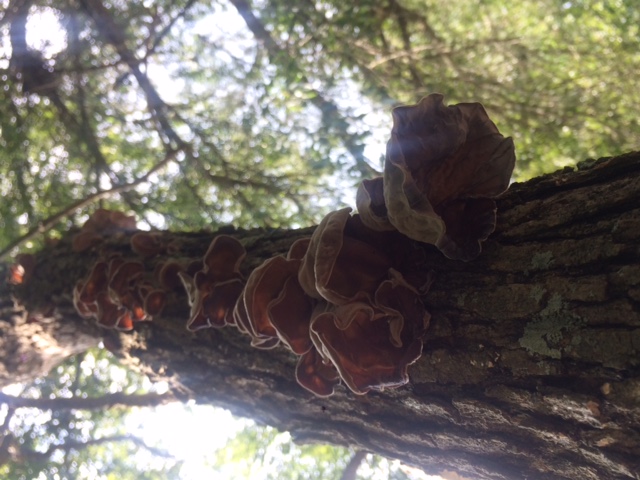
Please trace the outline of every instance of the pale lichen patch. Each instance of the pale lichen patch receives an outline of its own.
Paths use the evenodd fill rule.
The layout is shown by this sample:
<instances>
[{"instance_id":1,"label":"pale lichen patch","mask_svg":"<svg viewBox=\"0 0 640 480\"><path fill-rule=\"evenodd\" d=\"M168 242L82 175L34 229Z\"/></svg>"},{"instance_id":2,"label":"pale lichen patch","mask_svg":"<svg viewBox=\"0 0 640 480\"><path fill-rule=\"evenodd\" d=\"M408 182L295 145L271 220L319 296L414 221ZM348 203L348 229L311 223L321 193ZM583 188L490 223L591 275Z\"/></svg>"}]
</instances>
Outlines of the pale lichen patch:
<instances>
[{"instance_id":1,"label":"pale lichen patch","mask_svg":"<svg viewBox=\"0 0 640 480\"><path fill-rule=\"evenodd\" d=\"M536 270L547 270L553 265L554 261L554 254L550 251L542 253L537 253L532 256L530 265L531 269Z\"/></svg>"},{"instance_id":2,"label":"pale lichen patch","mask_svg":"<svg viewBox=\"0 0 640 480\"><path fill-rule=\"evenodd\" d=\"M532 354L537 354L560 360L562 356L562 350L564 347L560 345L566 334L571 335L583 326L583 320L579 317L570 313L565 310L562 298L559 294L553 294L549 300L546 307L531 321L526 325L523 335L519 340L519 344Z\"/></svg>"},{"instance_id":3,"label":"pale lichen patch","mask_svg":"<svg viewBox=\"0 0 640 480\"><path fill-rule=\"evenodd\" d=\"M543 298L546 292L544 288L539 285L535 285L531 290L531 295L536 302L539 303Z\"/></svg>"}]
</instances>

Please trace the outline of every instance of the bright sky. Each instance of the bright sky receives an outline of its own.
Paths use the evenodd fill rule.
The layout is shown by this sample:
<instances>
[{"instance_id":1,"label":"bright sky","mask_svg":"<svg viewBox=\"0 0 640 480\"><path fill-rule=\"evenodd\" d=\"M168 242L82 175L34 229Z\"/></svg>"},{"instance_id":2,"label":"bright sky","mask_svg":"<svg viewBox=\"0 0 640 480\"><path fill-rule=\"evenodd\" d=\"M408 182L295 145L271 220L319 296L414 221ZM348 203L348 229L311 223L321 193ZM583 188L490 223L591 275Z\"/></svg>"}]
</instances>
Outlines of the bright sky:
<instances>
[{"instance_id":1,"label":"bright sky","mask_svg":"<svg viewBox=\"0 0 640 480\"><path fill-rule=\"evenodd\" d=\"M127 419L127 430L145 440L149 445L158 446L168 451L177 458L185 462L181 475L183 479L197 479L210 478L211 472L206 463L206 459L211 453L225 444L230 437L247 425L247 420L234 418L228 411L207 406L175 404L171 404L153 409L136 409ZM44 7L30 17L27 27L27 41L30 46L39 50L49 57L63 50L66 46L65 33L52 9ZM234 10L216 12L215 22L209 17L202 18L196 26L196 30L203 34L211 31L212 24L217 25L220 31L232 38L241 38L246 26ZM148 72L164 98L170 100L176 91L176 82L170 79L169 70L165 66L150 64ZM371 159L377 160L384 151L384 144L379 143L368 145L365 154ZM412 478L428 480L437 480L442 478L429 476L417 471ZM0 56L9 57L8 47L0 45ZM369 111L370 115L388 115L388 112L375 112ZM8 394L17 391L9 387L2 390ZM353 99L354 96L345 92L345 99ZM381 138L378 134L372 138ZM229 48L233 50L233 44Z\"/></svg>"}]
</instances>

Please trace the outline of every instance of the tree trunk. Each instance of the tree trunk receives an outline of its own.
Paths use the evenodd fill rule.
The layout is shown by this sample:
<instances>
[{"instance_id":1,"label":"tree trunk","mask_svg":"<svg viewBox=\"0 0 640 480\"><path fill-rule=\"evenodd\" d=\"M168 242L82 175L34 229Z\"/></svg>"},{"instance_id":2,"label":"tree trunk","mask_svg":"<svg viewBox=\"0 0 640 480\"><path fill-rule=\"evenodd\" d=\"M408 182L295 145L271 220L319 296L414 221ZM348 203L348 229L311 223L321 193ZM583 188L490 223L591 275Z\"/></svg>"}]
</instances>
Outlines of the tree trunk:
<instances>
[{"instance_id":1,"label":"tree trunk","mask_svg":"<svg viewBox=\"0 0 640 480\"><path fill-rule=\"evenodd\" d=\"M432 473L453 470L470 477L505 479L640 479L640 152L611 159L603 159L575 171L569 169L512 186L498 201L498 225L479 258L469 263L448 260L431 246L420 246L436 280L423 300L432 316L421 357L410 369L411 382L407 387L359 396L342 387L331 398L317 398L297 385L294 376L296 358L283 348L256 350L236 328L202 330L192 333L184 329L188 311L185 295L175 294L161 316L129 333L114 334L80 322L70 302L72 288L95 258L90 254L72 254L67 240L40 254L33 277L13 291L29 312L42 311L3 322L0 350L4 362L3 383L25 378L27 367L15 362L16 345L26 345L23 328L27 319L60 343L60 350L71 355L91 342L69 348L64 325L70 325L95 342L103 335L105 343L131 365L171 382L175 394L228 408L234 412L291 431L295 439L353 445L360 449L394 457ZM249 253L241 268L245 274L273 255L284 253L295 239L311 234L312 229L293 231L228 231L245 245ZM213 235L167 233L184 257L200 259ZM102 248L124 253L129 238L115 235ZM59 353L33 367L33 376L42 374L43 366L59 360ZM41 345L32 339L31 349Z\"/></svg>"}]
</instances>

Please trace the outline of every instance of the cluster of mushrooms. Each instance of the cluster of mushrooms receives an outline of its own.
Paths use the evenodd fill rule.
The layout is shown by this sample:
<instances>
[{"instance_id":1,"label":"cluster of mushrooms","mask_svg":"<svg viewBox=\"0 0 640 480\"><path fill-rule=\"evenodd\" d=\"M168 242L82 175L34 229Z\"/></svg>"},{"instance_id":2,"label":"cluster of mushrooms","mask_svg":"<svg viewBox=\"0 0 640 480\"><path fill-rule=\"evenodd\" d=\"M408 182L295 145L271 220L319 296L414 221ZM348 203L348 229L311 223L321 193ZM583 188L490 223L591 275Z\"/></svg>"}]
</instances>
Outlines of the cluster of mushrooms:
<instances>
[{"instance_id":1,"label":"cluster of mushrooms","mask_svg":"<svg viewBox=\"0 0 640 480\"><path fill-rule=\"evenodd\" d=\"M74 305L79 314L87 318L95 318L100 326L126 331L133 329L135 322L150 321L154 315L159 315L164 307L167 292L180 285L173 278L177 278L176 262L163 263L154 273L147 272L143 262L126 259L119 255L113 255L109 258L100 260L95 263L86 279L78 282L74 287L73 296ZM116 211L99 209L92 214L79 233L74 236L72 244L73 250L80 253L98 245L108 236L118 233L135 231L135 218ZM166 251L166 247L158 244L158 237L150 232L138 232L131 237L131 248L138 256L147 257Z\"/></svg>"},{"instance_id":2,"label":"cluster of mushrooms","mask_svg":"<svg viewBox=\"0 0 640 480\"><path fill-rule=\"evenodd\" d=\"M159 271L145 272L143 263L116 258L97 262L87 279L76 286L73 297L80 315L95 317L100 325L128 330L138 321L150 320L162 310L165 292L182 287L187 291L191 310L187 326L190 331L231 325L250 337L252 346L265 350L282 345L298 356L296 378L300 385L319 396L330 396L341 381L356 394L404 385L408 382L407 368L421 356L423 339L430 317L421 300L430 286L429 274L406 267L411 263L407 253L416 242L431 243L449 258L467 261L479 255L481 242L494 230L496 219L495 197L507 189L515 160L513 141L501 135L480 104L470 103L444 107L442 95L432 94L416 105L396 108L383 177L364 181L357 192L358 215L347 208L332 212L321 221L311 237L297 240L286 254L270 258L244 278L239 268L247 252L241 242L229 235L216 235L201 262L188 265L166 262ZM111 228L131 228L129 217L105 211L92 218L74 241L79 249L85 248ZM146 258L168 248L151 232L140 232L131 237L132 250Z\"/></svg>"}]
</instances>

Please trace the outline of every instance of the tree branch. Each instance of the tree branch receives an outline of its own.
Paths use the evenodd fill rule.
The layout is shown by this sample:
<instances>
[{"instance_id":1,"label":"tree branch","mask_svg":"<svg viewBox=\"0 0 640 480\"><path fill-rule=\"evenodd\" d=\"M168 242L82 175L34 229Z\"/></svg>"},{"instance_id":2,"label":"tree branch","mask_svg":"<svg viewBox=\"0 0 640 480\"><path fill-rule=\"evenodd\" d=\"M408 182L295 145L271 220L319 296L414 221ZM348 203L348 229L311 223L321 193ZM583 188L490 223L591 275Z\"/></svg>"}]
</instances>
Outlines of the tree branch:
<instances>
[{"instance_id":1,"label":"tree branch","mask_svg":"<svg viewBox=\"0 0 640 480\"><path fill-rule=\"evenodd\" d=\"M147 76L140 68L139 62L135 55L126 45L126 38L122 29L114 20L111 14L99 0L83 0L79 2L93 20L101 37L115 48L118 54L128 66L144 93L149 111L158 123L160 127L160 131L169 141L174 142L176 148L189 151L190 146L177 133L171 125L165 113L166 105Z\"/></svg>"},{"instance_id":2,"label":"tree branch","mask_svg":"<svg viewBox=\"0 0 640 480\"><path fill-rule=\"evenodd\" d=\"M37 408L43 410L56 410L56 411L73 409L82 410L92 410L105 409L117 406L134 407L153 407L169 403L176 400L174 395L169 393L161 394L150 393L146 394L130 395L121 393L109 394L98 397L90 398L77 397L65 398L33 398L17 397L5 394L0 391L0 403L6 403L11 409L24 408Z\"/></svg>"},{"instance_id":3,"label":"tree branch","mask_svg":"<svg viewBox=\"0 0 640 480\"><path fill-rule=\"evenodd\" d=\"M329 126L353 158L356 164L356 168L365 176L377 175L379 174L370 164L363 153L363 145L348 133L349 123L341 114L336 104L327 99L318 90L308 87L309 92L313 94L310 100L321 112L325 124ZM301 77L301 83L310 85L308 78L292 57L283 49L276 42L259 19L253 13L249 4L244 0L229 0L237 10L257 40L263 44L273 64L292 69Z\"/></svg>"},{"instance_id":4,"label":"tree branch","mask_svg":"<svg viewBox=\"0 0 640 480\"><path fill-rule=\"evenodd\" d=\"M356 480L357 476L357 471L363 460L366 458L367 452L363 450L357 450L351 458L342 473L340 480Z\"/></svg>"},{"instance_id":5,"label":"tree branch","mask_svg":"<svg viewBox=\"0 0 640 480\"><path fill-rule=\"evenodd\" d=\"M130 183L116 186L108 190L99 191L73 203L60 211L41 222L30 230L24 235L12 242L0 252L0 260L7 255L14 249L37 236L49 230L64 218L70 215L76 211L102 199L131 190L139 185L148 181L150 176L158 171L175 159L176 151L169 151L163 160L150 169L147 173Z\"/></svg>"}]
</instances>

